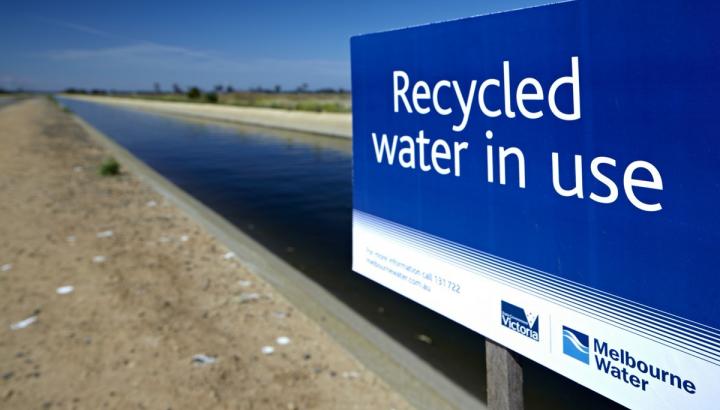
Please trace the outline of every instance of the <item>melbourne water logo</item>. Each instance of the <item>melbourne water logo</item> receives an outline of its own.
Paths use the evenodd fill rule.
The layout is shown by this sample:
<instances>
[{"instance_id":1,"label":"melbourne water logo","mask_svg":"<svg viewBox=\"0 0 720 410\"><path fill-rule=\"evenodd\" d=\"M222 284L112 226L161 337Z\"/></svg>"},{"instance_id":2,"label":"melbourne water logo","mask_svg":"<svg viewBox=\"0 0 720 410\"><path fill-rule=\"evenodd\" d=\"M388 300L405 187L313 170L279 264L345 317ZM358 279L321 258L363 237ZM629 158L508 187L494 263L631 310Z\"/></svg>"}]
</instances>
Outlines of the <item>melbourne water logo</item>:
<instances>
[{"instance_id":1,"label":"melbourne water logo","mask_svg":"<svg viewBox=\"0 0 720 410\"><path fill-rule=\"evenodd\" d=\"M501 301L501 324L506 327L531 339L539 342L539 320L538 315L527 311L520 307L512 304L505 301Z\"/></svg>"},{"instance_id":2,"label":"melbourne water logo","mask_svg":"<svg viewBox=\"0 0 720 410\"><path fill-rule=\"evenodd\" d=\"M586 364L589 364L589 337L585 334L565 326L563 326L563 353L573 358Z\"/></svg>"},{"instance_id":3,"label":"melbourne water logo","mask_svg":"<svg viewBox=\"0 0 720 410\"><path fill-rule=\"evenodd\" d=\"M647 391L649 384L655 380L663 384L690 394L695 394L697 389L695 382L671 371L667 370L655 363L641 359L635 354L626 349L613 347L606 342L597 338L592 338L592 355L590 351L591 339L588 335L563 325L563 353L587 365L591 364L590 356L593 357L591 369L593 368L601 373L642 391Z\"/></svg>"}]
</instances>

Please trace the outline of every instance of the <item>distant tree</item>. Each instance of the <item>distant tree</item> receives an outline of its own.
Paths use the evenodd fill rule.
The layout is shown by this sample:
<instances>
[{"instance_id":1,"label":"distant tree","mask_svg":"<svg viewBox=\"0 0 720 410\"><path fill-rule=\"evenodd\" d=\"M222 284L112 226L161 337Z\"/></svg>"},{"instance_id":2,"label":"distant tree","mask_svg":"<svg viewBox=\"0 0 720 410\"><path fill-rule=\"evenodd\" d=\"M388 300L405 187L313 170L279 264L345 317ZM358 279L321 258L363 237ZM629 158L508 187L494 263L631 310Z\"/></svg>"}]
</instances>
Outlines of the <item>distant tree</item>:
<instances>
[{"instance_id":1,"label":"distant tree","mask_svg":"<svg viewBox=\"0 0 720 410\"><path fill-rule=\"evenodd\" d=\"M70 87L65 90L65 93L72 94L87 94L88 92L86 90L78 88Z\"/></svg>"},{"instance_id":2,"label":"distant tree","mask_svg":"<svg viewBox=\"0 0 720 410\"><path fill-rule=\"evenodd\" d=\"M281 85L275 85L274 88L274 92L276 93L280 93L282 92L282 88Z\"/></svg>"},{"instance_id":3,"label":"distant tree","mask_svg":"<svg viewBox=\"0 0 720 410\"><path fill-rule=\"evenodd\" d=\"M174 84L173 85L173 92L176 94L183 94L184 92L182 88L176 83Z\"/></svg>"},{"instance_id":4,"label":"distant tree","mask_svg":"<svg viewBox=\"0 0 720 410\"><path fill-rule=\"evenodd\" d=\"M202 94L201 90L197 87L191 87L188 92L187 95L190 99L198 99L200 98Z\"/></svg>"},{"instance_id":5,"label":"distant tree","mask_svg":"<svg viewBox=\"0 0 720 410\"><path fill-rule=\"evenodd\" d=\"M309 87L308 83L302 83L301 85L297 87L297 92L299 93L303 93L308 91Z\"/></svg>"},{"instance_id":6,"label":"distant tree","mask_svg":"<svg viewBox=\"0 0 720 410\"><path fill-rule=\"evenodd\" d=\"M232 85L228 85L226 88L226 92L229 93L233 93L234 91L234 89Z\"/></svg>"},{"instance_id":7,"label":"distant tree","mask_svg":"<svg viewBox=\"0 0 720 410\"><path fill-rule=\"evenodd\" d=\"M157 95L158 94L162 93L161 87L159 82L155 82L154 85L154 91Z\"/></svg>"},{"instance_id":8,"label":"distant tree","mask_svg":"<svg viewBox=\"0 0 720 410\"><path fill-rule=\"evenodd\" d=\"M213 103L217 103L219 99L218 98L218 94L215 92L210 92L206 94L205 95L205 100L208 102Z\"/></svg>"},{"instance_id":9,"label":"distant tree","mask_svg":"<svg viewBox=\"0 0 720 410\"><path fill-rule=\"evenodd\" d=\"M222 85L218 84L219 85L215 85L214 89L216 93L218 93L222 92L222 91L224 87Z\"/></svg>"}]
</instances>

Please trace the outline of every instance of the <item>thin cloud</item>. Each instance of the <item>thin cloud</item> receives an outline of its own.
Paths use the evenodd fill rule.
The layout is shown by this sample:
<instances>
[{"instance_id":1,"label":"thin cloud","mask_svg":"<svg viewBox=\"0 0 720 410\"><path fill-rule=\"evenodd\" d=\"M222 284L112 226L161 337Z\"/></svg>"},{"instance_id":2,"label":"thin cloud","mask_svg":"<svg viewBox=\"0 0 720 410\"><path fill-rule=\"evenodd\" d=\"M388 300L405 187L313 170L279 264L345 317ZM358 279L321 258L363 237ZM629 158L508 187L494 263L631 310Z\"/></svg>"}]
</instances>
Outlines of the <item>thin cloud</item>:
<instances>
[{"instance_id":1,"label":"thin cloud","mask_svg":"<svg viewBox=\"0 0 720 410\"><path fill-rule=\"evenodd\" d=\"M134 44L114 47L87 49L69 49L51 50L46 54L50 59L59 61L66 60L74 60L78 61L87 60L107 59L115 61L152 63L172 63L196 61L206 61L211 58L207 53L192 50L180 47L145 42Z\"/></svg>"},{"instance_id":2,"label":"thin cloud","mask_svg":"<svg viewBox=\"0 0 720 410\"><path fill-rule=\"evenodd\" d=\"M41 16L35 16L36 18L55 25L61 27L80 32L93 35L99 37L111 39L116 40L122 40L124 41L133 40L128 38L120 36L101 30L92 27L65 21L43 17Z\"/></svg>"},{"instance_id":3,"label":"thin cloud","mask_svg":"<svg viewBox=\"0 0 720 410\"><path fill-rule=\"evenodd\" d=\"M94 36L116 40L120 40L126 43L130 43L130 45L100 49L95 50L108 55L113 55L115 51L121 53L126 52L122 49L128 49L127 51L132 51L132 49L136 49L141 52L146 48L150 51L172 52L192 56L203 57L205 53L169 45L161 44L151 41L121 36L92 27L71 22L41 17L36 17L38 18L64 28L83 33L90 34ZM62 51L67 51L67 58L79 57L85 52L91 52L94 50L70 50L60 50L60 54L51 51L51 55L62 58Z\"/></svg>"},{"instance_id":4,"label":"thin cloud","mask_svg":"<svg viewBox=\"0 0 720 410\"><path fill-rule=\"evenodd\" d=\"M316 59L288 59L262 58L246 59L215 52L198 50L148 41L125 38L91 27L58 20L48 20L62 27L100 37L121 41L128 44L117 46L94 48L70 48L47 51L41 55L55 63L80 64L87 67L102 67L125 68L131 72L142 73L158 70L170 72L185 73L190 79L199 75L223 78L234 78L243 77L249 80L274 83L290 76L296 80L300 77L314 78L328 84L348 84L350 68L348 61ZM264 77L268 81L260 81Z\"/></svg>"},{"instance_id":5,"label":"thin cloud","mask_svg":"<svg viewBox=\"0 0 720 410\"><path fill-rule=\"evenodd\" d=\"M90 49L65 49L49 51L45 55L53 61L69 61L111 64L132 67L169 68L180 68L184 70L198 70L212 72L235 73L239 74L268 72L273 73L291 69L297 71L311 71L315 74L337 77L346 76L349 71L349 63L345 61L314 59L242 59L180 47L151 43L139 43L124 46Z\"/></svg>"}]
</instances>

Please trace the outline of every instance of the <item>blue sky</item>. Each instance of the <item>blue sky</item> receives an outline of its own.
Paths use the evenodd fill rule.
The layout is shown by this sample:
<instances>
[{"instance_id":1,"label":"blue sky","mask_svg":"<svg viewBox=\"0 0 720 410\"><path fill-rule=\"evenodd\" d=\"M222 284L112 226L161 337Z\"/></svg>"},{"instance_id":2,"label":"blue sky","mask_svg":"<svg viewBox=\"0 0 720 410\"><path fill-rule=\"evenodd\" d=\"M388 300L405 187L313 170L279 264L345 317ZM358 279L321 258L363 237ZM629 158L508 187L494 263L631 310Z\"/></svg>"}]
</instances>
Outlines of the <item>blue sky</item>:
<instances>
[{"instance_id":1,"label":"blue sky","mask_svg":"<svg viewBox=\"0 0 720 410\"><path fill-rule=\"evenodd\" d=\"M117 2L89 1L8 1L0 5L0 87L12 89L56 90L68 87L100 88L124 90L151 89L155 81L168 90L174 82L183 86L196 85L207 88L217 84L230 84L237 88L280 85L286 89L293 89L302 83L308 83L310 88L339 87L350 88L349 38L353 35L530 6L545 3L537 0L435 1L388 0L334 1L300 1L278 0L250 1L129 1Z\"/></svg>"}]
</instances>

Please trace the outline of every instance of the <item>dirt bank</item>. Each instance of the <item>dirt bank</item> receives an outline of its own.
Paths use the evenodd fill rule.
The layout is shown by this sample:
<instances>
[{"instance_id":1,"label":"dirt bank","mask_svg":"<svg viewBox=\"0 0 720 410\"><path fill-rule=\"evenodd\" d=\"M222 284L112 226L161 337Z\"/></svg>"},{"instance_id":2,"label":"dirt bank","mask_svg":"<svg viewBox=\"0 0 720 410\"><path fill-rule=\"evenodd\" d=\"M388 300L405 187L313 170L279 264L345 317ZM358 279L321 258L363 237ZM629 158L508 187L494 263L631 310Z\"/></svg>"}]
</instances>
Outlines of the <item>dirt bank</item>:
<instances>
[{"instance_id":1,"label":"dirt bank","mask_svg":"<svg viewBox=\"0 0 720 410\"><path fill-rule=\"evenodd\" d=\"M0 408L15 409L36 408L259 409L325 408L330 409L371 409L408 408L405 402L330 339L316 324L294 309L268 285L246 271L244 265L192 221L133 176L100 177L96 169L105 155L66 114L44 99L34 99L0 108L0 325ZM70 294L57 293L62 286L74 286ZM274 353L265 354L262 347L273 347ZM27 318L37 318L34 323L18 323Z\"/></svg>"},{"instance_id":2,"label":"dirt bank","mask_svg":"<svg viewBox=\"0 0 720 410\"><path fill-rule=\"evenodd\" d=\"M352 115L347 113L319 113L266 108L239 107L201 103L171 102L144 100L133 98L107 97L102 96L66 95L62 97L109 104L131 108L170 114L268 127L346 138L352 138Z\"/></svg>"}]
</instances>

